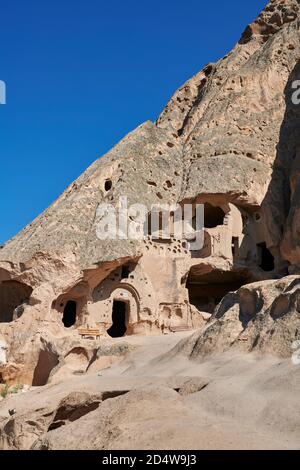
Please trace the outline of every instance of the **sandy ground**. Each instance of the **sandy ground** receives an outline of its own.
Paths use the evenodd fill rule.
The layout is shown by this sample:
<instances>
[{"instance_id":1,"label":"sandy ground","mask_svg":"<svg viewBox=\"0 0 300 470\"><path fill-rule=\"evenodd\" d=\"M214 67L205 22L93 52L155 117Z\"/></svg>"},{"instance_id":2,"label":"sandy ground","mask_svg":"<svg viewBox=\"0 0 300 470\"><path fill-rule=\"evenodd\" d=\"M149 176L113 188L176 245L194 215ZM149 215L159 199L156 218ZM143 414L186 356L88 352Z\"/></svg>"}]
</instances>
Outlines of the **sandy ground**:
<instances>
[{"instance_id":1,"label":"sandy ground","mask_svg":"<svg viewBox=\"0 0 300 470\"><path fill-rule=\"evenodd\" d=\"M0 424L7 420L9 409L15 408L19 415L33 410L42 409L52 403L57 402L73 391L95 394L102 392L130 392L124 395L104 401L99 408L67 426L70 439L65 440L66 426L47 433L50 448L165 449L300 449L300 366L294 366L291 360L283 360L273 357L262 357L231 352L192 362L183 355L169 353L179 340L191 334L187 332L164 336L123 338L115 341L128 342L137 347L123 361L100 373L75 377L58 384L48 385L5 400L0 403ZM188 379L208 381L207 386L200 391L182 396L176 392ZM88 432L89 440L82 438Z\"/></svg>"}]
</instances>

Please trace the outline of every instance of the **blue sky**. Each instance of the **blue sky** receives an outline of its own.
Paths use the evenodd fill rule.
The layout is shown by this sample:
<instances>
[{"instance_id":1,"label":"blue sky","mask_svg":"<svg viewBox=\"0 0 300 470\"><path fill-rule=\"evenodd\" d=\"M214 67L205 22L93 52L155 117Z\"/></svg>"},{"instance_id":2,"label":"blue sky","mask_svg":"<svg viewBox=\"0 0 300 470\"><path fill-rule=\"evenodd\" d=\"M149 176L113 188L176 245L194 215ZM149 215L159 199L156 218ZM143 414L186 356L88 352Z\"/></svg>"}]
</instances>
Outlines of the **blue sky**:
<instances>
[{"instance_id":1,"label":"blue sky","mask_svg":"<svg viewBox=\"0 0 300 470\"><path fill-rule=\"evenodd\" d=\"M138 0L72 0L17 1L1 2L0 53L0 79L7 83L7 105L0 105L0 189L0 243L4 242L30 222L43 210L76 178L96 159L107 151L130 131L146 120L155 120L174 91L208 62L218 60L234 46L246 25L253 20L266 4L266 0L216 0L212 2L191 0L154 0L150 1Z\"/></svg>"}]
</instances>

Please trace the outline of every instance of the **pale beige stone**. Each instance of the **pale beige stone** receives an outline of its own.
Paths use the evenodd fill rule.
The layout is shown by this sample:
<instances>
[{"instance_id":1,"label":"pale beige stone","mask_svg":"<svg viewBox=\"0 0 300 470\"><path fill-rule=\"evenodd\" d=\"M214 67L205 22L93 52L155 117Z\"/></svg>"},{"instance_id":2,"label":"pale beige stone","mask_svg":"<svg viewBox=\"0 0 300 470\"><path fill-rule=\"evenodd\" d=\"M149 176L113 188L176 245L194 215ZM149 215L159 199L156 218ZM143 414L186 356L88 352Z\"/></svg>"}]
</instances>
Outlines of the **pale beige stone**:
<instances>
[{"instance_id":1,"label":"pale beige stone","mask_svg":"<svg viewBox=\"0 0 300 470\"><path fill-rule=\"evenodd\" d=\"M293 337L297 339L299 307L295 300L297 295L283 292L291 278L286 277L279 288L278 280L289 274L298 275L300 270L299 227L298 108L291 103L291 85L298 73L300 53L299 28L299 5L296 0L270 1L259 16L245 31L234 49L216 64L210 64L183 85L173 96L155 123L146 122L128 135L109 152L94 163L40 216L0 249L0 336L6 345L5 358L0 365L0 382L40 386L93 368L99 370L127 355L126 351L110 352L103 358L97 356L104 342L115 343L109 337L117 323L118 335L156 335L200 329L194 354L206 354L214 348L221 351L236 346L286 355ZM190 252L188 242L162 232L160 239L150 234L142 242L126 240L102 241L95 236L98 219L97 208L100 203L109 203L116 207L120 196L128 197L128 204L143 203L150 207L154 204L205 204L204 247ZM101 340L80 338L81 327L100 330ZM267 329L273 330L277 332L268 337Z\"/></svg>"}]
</instances>

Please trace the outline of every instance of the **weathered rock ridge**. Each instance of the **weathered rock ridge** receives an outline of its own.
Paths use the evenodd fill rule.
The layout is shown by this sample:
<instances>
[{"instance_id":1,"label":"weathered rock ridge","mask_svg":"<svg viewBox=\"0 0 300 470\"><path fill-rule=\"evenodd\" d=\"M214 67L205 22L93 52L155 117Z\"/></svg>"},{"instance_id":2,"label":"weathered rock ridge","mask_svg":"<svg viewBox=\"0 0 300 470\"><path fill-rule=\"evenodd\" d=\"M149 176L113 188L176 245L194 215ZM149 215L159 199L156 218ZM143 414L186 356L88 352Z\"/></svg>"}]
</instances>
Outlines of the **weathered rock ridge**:
<instances>
[{"instance_id":1,"label":"weathered rock ridge","mask_svg":"<svg viewBox=\"0 0 300 470\"><path fill-rule=\"evenodd\" d=\"M97 341L80 338L80 329L97 329L102 337L138 334L155 334L194 328L205 328L197 340L197 355L205 354L210 343L217 350L225 350L237 343L247 345L247 350L257 349L286 356L293 340L298 339L299 325L298 291L287 293L290 274L296 284L300 270L299 212L300 202L299 106L293 103L293 82L299 78L300 45L299 36L300 4L295 0L271 0L256 20L247 27L234 49L217 63L208 65L183 85L173 96L155 123L146 122L128 135L109 152L94 163L40 216L0 249L0 382L42 385L55 378L63 377L64 371L79 372L72 364L78 360L85 371L94 363L94 370L101 370L123 354L111 351L104 360ZM126 195L128 205L144 203L150 210L153 205L190 203L195 214L197 204L204 204L204 247L192 252L188 238L176 238L172 212L168 223L174 228L167 234L161 225L159 233L146 232L143 240L99 240L97 227L102 217L97 210L100 204L110 204L118 212L119 199ZM129 222L136 223L136 215L130 214ZM278 317L271 316L278 302ZM245 308L247 321L241 320Z\"/></svg>"}]
</instances>

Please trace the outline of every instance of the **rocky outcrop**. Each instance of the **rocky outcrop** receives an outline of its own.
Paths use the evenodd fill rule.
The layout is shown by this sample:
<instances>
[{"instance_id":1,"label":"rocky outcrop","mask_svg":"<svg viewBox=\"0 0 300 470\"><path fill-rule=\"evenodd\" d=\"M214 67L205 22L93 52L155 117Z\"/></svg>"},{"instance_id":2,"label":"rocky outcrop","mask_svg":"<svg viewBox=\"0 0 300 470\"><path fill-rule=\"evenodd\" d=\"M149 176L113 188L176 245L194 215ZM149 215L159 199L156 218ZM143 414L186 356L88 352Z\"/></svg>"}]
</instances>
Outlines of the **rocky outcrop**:
<instances>
[{"instance_id":1,"label":"rocky outcrop","mask_svg":"<svg viewBox=\"0 0 300 470\"><path fill-rule=\"evenodd\" d=\"M102 395L92 395L82 392L72 392L60 401L42 409L31 412L29 416L21 413L9 419L4 425L0 433L0 449L5 450L9 449L12 450L29 449L35 444L39 437L50 431L66 425L79 419L83 416L93 411L98 408L102 400Z\"/></svg>"},{"instance_id":2,"label":"rocky outcrop","mask_svg":"<svg viewBox=\"0 0 300 470\"><path fill-rule=\"evenodd\" d=\"M294 343L299 340L300 322L300 278L295 276L289 276L279 280L261 282L247 285L235 292L226 295L216 309L204 331L197 332L189 338L184 340L175 347L173 354L183 353L193 360L203 360L205 356L218 354L229 350L267 354L273 354L283 358L290 358L292 354L292 348Z\"/></svg>"},{"instance_id":3,"label":"rocky outcrop","mask_svg":"<svg viewBox=\"0 0 300 470\"><path fill-rule=\"evenodd\" d=\"M276 159L280 133L286 110L284 90L299 58L299 3L295 0L286 1L276 0L270 2L255 22L249 27L233 50L216 64L210 64L177 91L158 119L156 125L147 122L127 136L106 155L97 160L51 207L1 249L0 258L4 271L5 261L8 272L13 269L10 263L17 265L22 262L22 271L30 269L30 264L39 264L38 256L49 256L53 263L62 264L58 260L67 253L73 257L73 262L81 269L86 269L96 263L137 255L139 251L125 242L101 242L95 237L94 224L97 205L102 201L116 202L119 196L126 194L130 203L143 201L146 205L161 202L175 202L208 194L222 194L229 199L256 206L260 205L270 182L272 166ZM112 187L106 192L104 183L109 180ZM171 189L164 186L166 181L171 179ZM45 272L40 272L40 280L45 280ZM222 167L222 178L218 171Z\"/></svg>"},{"instance_id":4,"label":"rocky outcrop","mask_svg":"<svg viewBox=\"0 0 300 470\"><path fill-rule=\"evenodd\" d=\"M169 336L159 336L154 349L152 341L148 346L153 358L145 362L145 356L133 354L140 360L138 365L131 354L126 365L135 363L136 367L125 370L120 375L120 367L116 366L105 373L68 379L63 383L46 386L8 397L0 402L0 448L10 450L24 449L47 450L80 449L84 450L177 449L288 449L295 449L299 441L299 396L300 384L299 367L295 367L290 359L286 360L270 357L261 358L254 355L228 352L197 361L190 361L182 354L160 356L161 345L169 341Z\"/></svg>"},{"instance_id":5,"label":"rocky outcrop","mask_svg":"<svg viewBox=\"0 0 300 470\"><path fill-rule=\"evenodd\" d=\"M300 113L299 104L292 98L296 90L294 85L300 77L300 62L297 62L285 88L285 93L286 109L281 128L280 136L278 144L278 153L273 168L273 172L271 182L263 206L267 214L269 244L276 245L281 252L281 256L290 263L290 273L298 273L300 264L299 245L299 186L300 182L299 177L299 144Z\"/></svg>"},{"instance_id":6,"label":"rocky outcrop","mask_svg":"<svg viewBox=\"0 0 300 470\"><path fill-rule=\"evenodd\" d=\"M298 137L299 109L291 100L293 84L298 74L300 54L299 29L299 2L295 0L275 0L270 2L256 20L248 26L233 50L217 63L208 65L183 85L173 96L155 123L146 122L132 132L88 169L41 215L0 250L0 334L5 344L5 359L0 366L0 382L44 385L56 375L57 381L65 372L74 374L78 368L72 365L77 359L81 369L88 366L96 349L95 343L85 347L86 340L80 340L80 328L96 330L102 338L136 334L151 335L206 327L206 322L213 316L195 351L206 352L210 340L220 351L239 343L248 350L257 348L285 355L288 344L297 336L298 326L297 308L293 299L283 319L273 319L271 303L286 303L285 283L291 278L280 279L289 274L297 275L300 271L299 228L299 178ZM144 203L148 212L159 204L160 224L155 234L144 225L142 239L126 237L124 232L116 239L101 239L97 230L105 215L97 209L106 204L120 217L120 198L126 196L128 205ZM187 202L191 205L193 218L181 237L176 235L176 224L183 225L182 217L176 221L175 210L169 210L167 222L163 219L165 205L182 209ZM203 204L204 215L203 248L191 249L191 239L199 233L195 223L197 204ZM125 220L136 228L140 221L137 205ZM104 367L118 359L112 354L105 359L97 358L93 367Z\"/></svg>"},{"instance_id":7,"label":"rocky outcrop","mask_svg":"<svg viewBox=\"0 0 300 470\"><path fill-rule=\"evenodd\" d=\"M72 265L79 272L101 262L112 261L122 258L138 256L138 252L132 241L125 240L103 241L96 237L95 220L97 207L102 202L117 204L119 196L127 195L128 204L143 202L148 205L178 199L180 188L180 177L175 175L175 170L181 166L179 146L169 145L166 133L150 122L146 122L127 136L106 155L98 160L66 190L56 202L31 224L5 245L0 252L0 261L11 261L24 271L35 267L37 282L45 282L45 271L41 268L37 273L37 265L44 261L39 258L48 256L51 264L61 265L67 264L69 270ZM165 191L162 185L171 178L173 190ZM106 181L111 185L110 189L104 189ZM155 186L148 184L151 180L155 181ZM50 276L55 274L48 271Z\"/></svg>"}]
</instances>

